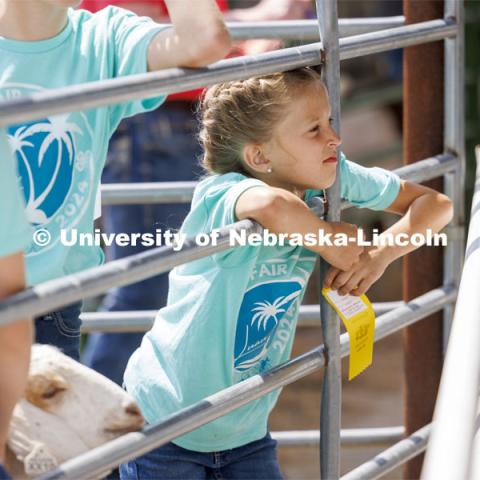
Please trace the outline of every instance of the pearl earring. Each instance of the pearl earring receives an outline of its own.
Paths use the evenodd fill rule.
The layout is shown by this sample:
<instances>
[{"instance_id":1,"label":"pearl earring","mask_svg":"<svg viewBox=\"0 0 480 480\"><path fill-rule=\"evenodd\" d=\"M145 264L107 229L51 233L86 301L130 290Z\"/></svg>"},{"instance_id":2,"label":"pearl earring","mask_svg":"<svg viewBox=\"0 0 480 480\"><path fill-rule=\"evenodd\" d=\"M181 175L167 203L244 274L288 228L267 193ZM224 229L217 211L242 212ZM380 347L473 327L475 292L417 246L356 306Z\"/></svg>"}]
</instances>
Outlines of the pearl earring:
<instances>
[{"instance_id":1,"label":"pearl earring","mask_svg":"<svg viewBox=\"0 0 480 480\"><path fill-rule=\"evenodd\" d=\"M271 167L268 167L267 172L268 173L272 173L272 171L273 171Z\"/></svg>"}]
</instances>

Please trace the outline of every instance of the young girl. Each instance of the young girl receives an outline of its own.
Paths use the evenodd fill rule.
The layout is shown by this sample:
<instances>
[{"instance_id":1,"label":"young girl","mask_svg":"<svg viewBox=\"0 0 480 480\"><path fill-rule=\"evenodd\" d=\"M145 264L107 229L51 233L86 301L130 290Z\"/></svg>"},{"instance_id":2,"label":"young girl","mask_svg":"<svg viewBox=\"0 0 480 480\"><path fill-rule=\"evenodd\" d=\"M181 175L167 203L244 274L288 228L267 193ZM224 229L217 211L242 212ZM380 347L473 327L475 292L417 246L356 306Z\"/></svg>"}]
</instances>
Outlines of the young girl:
<instances>
[{"instance_id":1,"label":"young girl","mask_svg":"<svg viewBox=\"0 0 480 480\"><path fill-rule=\"evenodd\" d=\"M336 153L341 141L332 128L327 93L318 73L308 68L217 85L209 89L202 102L203 126L200 136L204 147L203 164L210 174L196 188L190 212L180 230L189 236L225 226L249 217L274 233L317 233L322 228L328 233L345 233L352 237L356 235L356 228L349 224L324 222L311 213L305 202L334 183L338 161L341 180L341 195L358 207L390 211L404 216L388 231L399 233L425 232L428 227L437 232L450 221L452 213L451 202L447 197L425 187L402 181L395 174L379 168L364 168ZM332 265L325 283L343 293L362 294L379 278L389 263L414 247L372 247L365 251L355 243L343 247L321 246L241 246L174 268L170 274L170 288L167 306L159 311L155 324L131 358L125 373L125 387L136 398L147 421L154 424L209 395L288 360L300 304L318 253ZM280 388L121 467L121 479L200 479L213 478L246 479L282 479L276 458L276 443L267 432L268 416L279 396Z\"/></svg>"}]
</instances>

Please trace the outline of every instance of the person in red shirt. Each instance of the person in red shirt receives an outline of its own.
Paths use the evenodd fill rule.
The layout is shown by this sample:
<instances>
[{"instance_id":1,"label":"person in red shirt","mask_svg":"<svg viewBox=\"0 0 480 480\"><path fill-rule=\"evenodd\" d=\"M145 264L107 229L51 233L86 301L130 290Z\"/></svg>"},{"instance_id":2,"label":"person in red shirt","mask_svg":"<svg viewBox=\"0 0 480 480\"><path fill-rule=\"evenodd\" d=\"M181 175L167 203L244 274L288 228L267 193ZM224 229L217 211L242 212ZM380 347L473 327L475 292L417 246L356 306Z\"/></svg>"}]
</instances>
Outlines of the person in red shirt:
<instances>
[{"instance_id":1,"label":"person in red shirt","mask_svg":"<svg viewBox=\"0 0 480 480\"><path fill-rule=\"evenodd\" d=\"M197 179L203 172L198 160L202 152L196 137L197 127L194 114L201 89L168 96L166 102L157 110L123 120L110 142L110 148L101 183L192 181ZM155 233L156 229L166 230L178 229L188 212L188 204L157 204L149 205L109 206L102 209L103 230L107 233ZM89 335L82 357L84 363L121 385L126 364L133 351L140 345L144 333L95 333ZM141 282L109 291L99 309L107 311L122 311L157 310L166 304L168 289L168 274L162 274ZM226 20L236 21L277 20L289 18L304 18L312 5L311 0L262 0L254 7L229 10L227 0L216 0ZM94 12L112 5L128 9L139 15L146 15L161 23L169 23L166 7L162 0L84 0L80 7ZM251 40L237 44L230 55L257 53L279 47L279 41ZM111 260L138 253L144 249L140 246L119 247L115 245L107 248L107 258Z\"/></svg>"}]
</instances>

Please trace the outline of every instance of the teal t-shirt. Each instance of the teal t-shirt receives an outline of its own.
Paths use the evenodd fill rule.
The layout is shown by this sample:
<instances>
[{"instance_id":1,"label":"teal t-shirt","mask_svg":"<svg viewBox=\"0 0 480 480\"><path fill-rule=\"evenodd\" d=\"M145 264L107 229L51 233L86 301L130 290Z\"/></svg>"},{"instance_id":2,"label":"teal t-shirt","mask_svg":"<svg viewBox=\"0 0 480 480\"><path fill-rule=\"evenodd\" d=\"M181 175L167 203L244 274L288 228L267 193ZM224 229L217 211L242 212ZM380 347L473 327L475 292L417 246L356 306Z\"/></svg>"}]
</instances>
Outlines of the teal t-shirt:
<instances>
[{"instance_id":1,"label":"teal t-shirt","mask_svg":"<svg viewBox=\"0 0 480 480\"><path fill-rule=\"evenodd\" d=\"M24 203L20 191L20 180L17 174L11 151L8 144L6 135L4 131L0 129L0 192L2 192L2 207L0 210L0 256L8 255L21 250L31 242L32 238L32 229L25 216L24 209Z\"/></svg>"},{"instance_id":2,"label":"teal t-shirt","mask_svg":"<svg viewBox=\"0 0 480 480\"><path fill-rule=\"evenodd\" d=\"M169 277L170 288L167 305L158 312L153 328L144 337L141 345L130 358L124 377L126 388L136 399L148 423L158 423L169 415L233 384L287 361L290 355L300 305L316 260L316 254L301 246L272 246L241 246L174 268ZM235 448L263 437L266 433L268 416L280 393L280 388L234 411L174 440L181 447L196 451L208 452ZM191 210L180 229L190 237L235 223L235 204L241 193L254 186L267 186L264 182L235 173L207 177L199 183L194 194ZM341 196L360 208L384 209L390 205L399 193L400 177L380 168L365 168L349 161L342 155L340 160ZM320 192L308 189L305 201Z\"/></svg>"},{"instance_id":3,"label":"teal t-shirt","mask_svg":"<svg viewBox=\"0 0 480 480\"><path fill-rule=\"evenodd\" d=\"M64 247L60 241L60 231L77 230L79 234L92 232L97 193L110 137L123 118L158 107L165 100L164 95L151 99L128 102L90 110L46 117L40 120L9 126L7 130L10 144L15 152L26 206L26 217L35 229L47 229L52 240L43 247L31 242L26 250L27 282L31 285L86 269L99 264L104 260L100 247L78 246ZM95 14L82 10L69 10L68 23L61 33L50 39L32 42L16 41L0 37L0 100L8 100L50 89L145 72L147 71L147 49L153 36L165 27L118 7L109 7Z\"/></svg>"}]
</instances>

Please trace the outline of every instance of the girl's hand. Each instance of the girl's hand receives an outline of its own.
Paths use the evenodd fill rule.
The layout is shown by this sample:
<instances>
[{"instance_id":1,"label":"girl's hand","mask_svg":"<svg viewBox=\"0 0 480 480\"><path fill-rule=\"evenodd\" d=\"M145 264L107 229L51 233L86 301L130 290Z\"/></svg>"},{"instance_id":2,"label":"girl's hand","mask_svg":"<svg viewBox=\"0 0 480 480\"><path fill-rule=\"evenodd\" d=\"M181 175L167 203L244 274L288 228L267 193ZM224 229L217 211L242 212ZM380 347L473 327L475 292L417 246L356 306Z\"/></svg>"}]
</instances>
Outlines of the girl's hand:
<instances>
[{"instance_id":1,"label":"girl's hand","mask_svg":"<svg viewBox=\"0 0 480 480\"><path fill-rule=\"evenodd\" d=\"M396 199L386 210L391 213L402 215L402 218L383 233L395 236L401 234L410 236L416 233L426 234L428 228L433 233L437 233L451 220L453 213L452 202L447 196L424 186L402 180L400 191ZM329 269L324 279L324 287L336 290L342 295L349 294L358 296L365 293L370 287L383 273L388 265L396 259L419 247L408 241L406 246L377 247L373 246L367 248L361 256L359 262L343 272L339 270L337 265L332 264L334 268Z\"/></svg>"},{"instance_id":2,"label":"girl's hand","mask_svg":"<svg viewBox=\"0 0 480 480\"><path fill-rule=\"evenodd\" d=\"M320 255L337 271L347 271L351 270L361 257L364 247L359 245L355 242L349 241L347 246L327 246L321 248ZM345 237L349 239L358 239L358 226L344 222L328 222L325 230L327 233L332 235L332 239L335 239L337 235Z\"/></svg>"},{"instance_id":3,"label":"girl's hand","mask_svg":"<svg viewBox=\"0 0 480 480\"><path fill-rule=\"evenodd\" d=\"M367 247L360 256L359 261L346 271L340 271L338 268L332 267L328 270L324 280L324 288L330 288L333 290L338 290L339 295L352 295L359 296L363 294L381 277L389 263L388 259L381 249L374 247Z\"/></svg>"}]
</instances>

